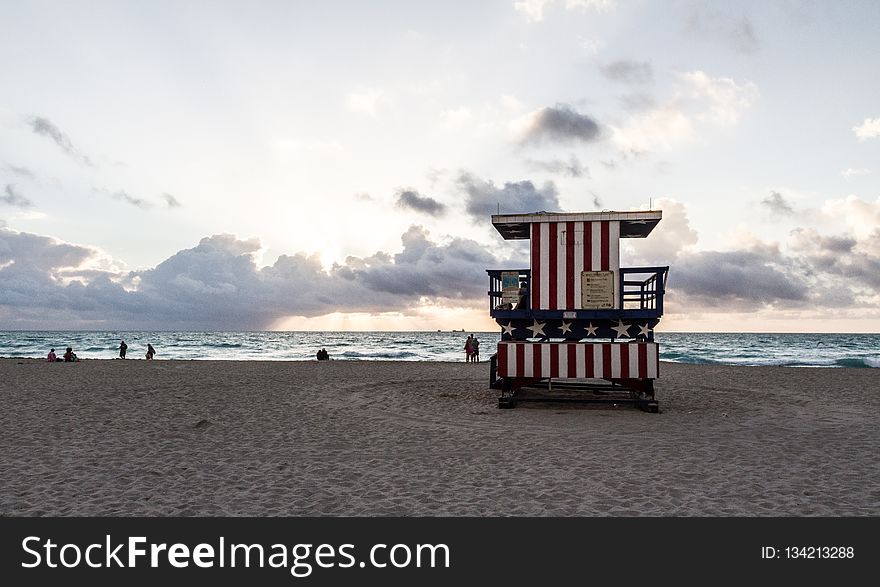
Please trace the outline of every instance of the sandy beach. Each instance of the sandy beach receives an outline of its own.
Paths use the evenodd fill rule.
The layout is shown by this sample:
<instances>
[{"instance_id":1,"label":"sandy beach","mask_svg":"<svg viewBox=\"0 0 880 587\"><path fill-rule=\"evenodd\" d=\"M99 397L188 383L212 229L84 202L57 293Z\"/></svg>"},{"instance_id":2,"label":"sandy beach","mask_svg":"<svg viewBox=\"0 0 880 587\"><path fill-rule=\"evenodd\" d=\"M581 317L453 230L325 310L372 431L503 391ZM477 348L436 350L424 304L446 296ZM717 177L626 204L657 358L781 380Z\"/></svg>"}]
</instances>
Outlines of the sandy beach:
<instances>
[{"instance_id":1,"label":"sandy beach","mask_svg":"<svg viewBox=\"0 0 880 587\"><path fill-rule=\"evenodd\" d=\"M296 516L880 516L880 370L701 366L663 363L656 391L662 413L653 415L631 407L597 407L533 404L510 410L497 410L497 392L487 387L487 363L179 361L87 360L74 364L48 364L40 360L1 359L0 368L0 515Z\"/></svg>"}]
</instances>

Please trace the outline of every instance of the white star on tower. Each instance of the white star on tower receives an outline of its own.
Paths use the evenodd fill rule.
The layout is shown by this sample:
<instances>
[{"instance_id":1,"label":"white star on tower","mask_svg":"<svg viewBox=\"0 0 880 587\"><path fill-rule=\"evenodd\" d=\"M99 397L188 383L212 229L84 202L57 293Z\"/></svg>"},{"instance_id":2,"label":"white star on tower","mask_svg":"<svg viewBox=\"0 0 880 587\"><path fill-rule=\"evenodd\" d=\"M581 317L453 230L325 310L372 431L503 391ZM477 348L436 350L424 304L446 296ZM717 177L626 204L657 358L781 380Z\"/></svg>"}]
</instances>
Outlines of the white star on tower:
<instances>
[{"instance_id":1,"label":"white star on tower","mask_svg":"<svg viewBox=\"0 0 880 587\"><path fill-rule=\"evenodd\" d=\"M643 336L647 339L649 337L649 333L652 329L646 324L644 325L640 325L639 328L640 329L639 336Z\"/></svg>"},{"instance_id":2,"label":"white star on tower","mask_svg":"<svg viewBox=\"0 0 880 587\"><path fill-rule=\"evenodd\" d=\"M560 328L560 332L564 334L566 333L570 333L571 329L571 324L572 323L563 321L561 326Z\"/></svg>"},{"instance_id":3,"label":"white star on tower","mask_svg":"<svg viewBox=\"0 0 880 587\"><path fill-rule=\"evenodd\" d=\"M538 337L539 333L542 336L546 336L543 330L546 323L538 323L537 320L534 320L534 325L531 327L526 327L533 332L533 337Z\"/></svg>"},{"instance_id":4,"label":"white star on tower","mask_svg":"<svg viewBox=\"0 0 880 587\"><path fill-rule=\"evenodd\" d=\"M631 325L626 325L620 320L618 320L618 325L611 328L617 332L618 337L629 337L628 329Z\"/></svg>"},{"instance_id":5,"label":"white star on tower","mask_svg":"<svg viewBox=\"0 0 880 587\"><path fill-rule=\"evenodd\" d=\"M502 325L503 332L502 335L513 335L513 331L516 327L513 327L511 322L507 322L509 323L506 325Z\"/></svg>"},{"instance_id":6,"label":"white star on tower","mask_svg":"<svg viewBox=\"0 0 880 587\"><path fill-rule=\"evenodd\" d=\"M591 321L585 328L587 336L596 336L596 331L598 327L592 325Z\"/></svg>"}]
</instances>

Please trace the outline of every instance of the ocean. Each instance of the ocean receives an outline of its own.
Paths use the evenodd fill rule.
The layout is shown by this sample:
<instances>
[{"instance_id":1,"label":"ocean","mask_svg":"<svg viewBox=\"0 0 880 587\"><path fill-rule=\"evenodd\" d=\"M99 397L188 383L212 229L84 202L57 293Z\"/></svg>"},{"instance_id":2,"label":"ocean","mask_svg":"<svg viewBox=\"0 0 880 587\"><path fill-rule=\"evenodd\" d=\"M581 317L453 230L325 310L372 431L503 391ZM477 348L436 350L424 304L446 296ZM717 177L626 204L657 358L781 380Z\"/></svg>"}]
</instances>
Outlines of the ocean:
<instances>
[{"instance_id":1,"label":"ocean","mask_svg":"<svg viewBox=\"0 0 880 587\"><path fill-rule=\"evenodd\" d=\"M325 348L334 360L463 361L466 332L149 332L123 331L0 331L0 357L44 358L52 347L60 356L68 345L83 359L109 359L117 357L120 340L125 340L128 345L128 359L144 359L147 343L151 343L157 351L156 359L212 360L313 360L318 349ZM661 360L693 364L778 365L797 367L841 367L880 368L880 334L774 334L736 333L670 333L656 332L655 337L660 346ZM475 332L481 344L481 360L487 361L500 337L500 332Z\"/></svg>"}]
</instances>

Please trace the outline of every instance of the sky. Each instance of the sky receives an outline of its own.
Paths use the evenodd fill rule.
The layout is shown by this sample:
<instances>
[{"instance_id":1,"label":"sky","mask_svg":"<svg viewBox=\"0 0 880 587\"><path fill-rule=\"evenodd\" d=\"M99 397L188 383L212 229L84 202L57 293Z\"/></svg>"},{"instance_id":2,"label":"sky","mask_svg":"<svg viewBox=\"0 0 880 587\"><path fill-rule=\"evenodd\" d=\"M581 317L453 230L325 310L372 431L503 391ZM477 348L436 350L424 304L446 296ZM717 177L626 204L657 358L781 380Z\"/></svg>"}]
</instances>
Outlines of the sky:
<instances>
[{"instance_id":1,"label":"sky","mask_svg":"<svg viewBox=\"0 0 880 587\"><path fill-rule=\"evenodd\" d=\"M504 241L491 226L491 213L662 209L663 219L649 238L622 241L621 266L671 266L661 331L880 332L880 3L869 1L520 0L335 2L97 1L88 3L7 0L0 7L0 329L293 330L496 330L489 314L487 269L528 267L527 241Z\"/></svg>"}]
</instances>

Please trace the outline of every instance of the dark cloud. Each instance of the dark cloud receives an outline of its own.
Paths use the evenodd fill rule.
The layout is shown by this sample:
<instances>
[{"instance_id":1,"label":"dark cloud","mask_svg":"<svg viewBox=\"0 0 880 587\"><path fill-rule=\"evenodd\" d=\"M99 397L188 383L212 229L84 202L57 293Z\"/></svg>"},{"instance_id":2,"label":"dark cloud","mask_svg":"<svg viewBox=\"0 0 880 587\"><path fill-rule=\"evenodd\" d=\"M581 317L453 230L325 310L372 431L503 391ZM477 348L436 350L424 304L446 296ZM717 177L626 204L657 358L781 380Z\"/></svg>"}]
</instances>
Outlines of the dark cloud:
<instances>
[{"instance_id":1,"label":"dark cloud","mask_svg":"<svg viewBox=\"0 0 880 587\"><path fill-rule=\"evenodd\" d=\"M630 60L617 60L599 67L604 76L613 81L631 84L646 84L653 81L653 70L650 63Z\"/></svg>"},{"instance_id":2,"label":"dark cloud","mask_svg":"<svg viewBox=\"0 0 880 587\"><path fill-rule=\"evenodd\" d=\"M500 262L482 246L472 240L457 238L442 246L430 241L428 232L420 226L413 226L402 236L403 250L392 258L379 254L366 259L347 259L347 267L338 269L351 272L355 280L360 281L373 291L411 299L423 297L461 301L477 299L485 294L485 269Z\"/></svg>"},{"instance_id":3,"label":"dark cloud","mask_svg":"<svg viewBox=\"0 0 880 587\"><path fill-rule=\"evenodd\" d=\"M761 205L767 208L772 214L780 216L788 216L793 214L794 210L781 193L777 191L771 191L768 197L761 200Z\"/></svg>"},{"instance_id":4,"label":"dark cloud","mask_svg":"<svg viewBox=\"0 0 880 587\"><path fill-rule=\"evenodd\" d=\"M102 271L99 250L4 228L0 222L0 328L87 328L259 330L267 328L288 316L318 316L334 312L406 312L428 302L440 305L472 305L485 302L486 268L524 266L521 260L502 259L472 239L456 238L440 243L422 226L411 226L401 237L401 249L392 253L380 251L366 257L350 257L325 271L317 254L280 255L271 266L258 267L259 240L220 235L203 238L196 246L179 251L151 269L129 272ZM734 312L777 308L789 310L876 308L869 298L880 286L880 229L859 239L847 234L821 236L813 229L793 230L786 254L778 246L754 243L744 250L694 252L689 246L697 241L681 203L662 199L664 218L641 252L625 252L625 266L672 265L668 285L669 310ZM465 176L463 186L486 193L536 196L528 181L497 188L490 183ZM515 210L526 212L549 208L543 206Z\"/></svg>"},{"instance_id":5,"label":"dark cloud","mask_svg":"<svg viewBox=\"0 0 880 587\"><path fill-rule=\"evenodd\" d=\"M47 137L51 140L68 155L89 166L94 166L90 159L86 156L80 153L73 145L69 137L64 133L52 122L48 119L43 117L34 116L27 121L34 133Z\"/></svg>"},{"instance_id":6,"label":"dark cloud","mask_svg":"<svg viewBox=\"0 0 880 587\"><path fill-rule=\"evenodd\" d=\"M181 207L181 204L177 198L171 194L167 193L162 193L161 197L165 202L165 203L168 208L176 208Z\"/></svg>"},{"instance_id":7,"label":"dark cloud","mask_svg":"<svg viewBox=\"0 0 880 587\"><path fill-rule=\"evenodd\" d=\"M468 173L462 173L457 180L458 187L465 193L466 212L474 219L478 221L485 221L500 208L502 213L527 213L539 211L559 211L560 207L557 190L553 182L546 182L542 188L538 188L530 181L508 182L502 187L495 186L493 182L484 180Z\"/></svg>"},{"instance_id":8,"label":"dark cloud","mask_svg":"<svg viewBox=\"0 0 880 587\"><path fill-rule=\"evenodd\" d=\"M718 5L701 2L691 4L685 23L685 31L707 39L722 41L741 53L754 53L759 47L759 41L750 18L744 14L732 14L725 11L723 3ZM732 2L730 6L737 7Z\"/></svg>"},{"instance_id":9,"label":"dark cloud","mask_svg":"<svg viewBox=\"0 0 880 587\"><path fill-rule=\"evenodd\" d=\"M13 260L17 266L15 271L25 271L46 272L65 267L78 266L97 252L93 250L82 246L63 243L48 237L27 233L21 233L0 227L0 265Z\"/></svg>"},{"instance_id":10,"label":"dark cloud","mask_svg":"<svg viewBox=\"0 0 880 587\"><path fill-rule=\"evenodd\" d=\"M566 104L558 104L553 107L546 107L532 114L522 139L523 142L536 142L549 141L566 142L573 141L590 142L599 139L601 135L600 125L590 116L579 113Z\"/></svg>"},{"instance_id":11,"label":"dark cloud","mask_svg":"<svg viewBox=\"0 0 880 587\"><path fill-rule=\"evenodd\" d=\"M0 193L0 203L2 203L17 207L24 208L30 207L34 204L19 192L15 185L11 184L6 184L3 193Z\"/></svg>"},{"instance_id":12,"label":"dark cloud","mask_svg":"<svg viewBox=\"0 0 880 587\"><path fill-rule=\"evenodd\" d=\"M557 159L547 161L531 160L527 160L526 164L532 168L538 170L547 171L553 173L562 174L570 177L579 178L584 176L589 177L589 169L584 165L580 161L575 155L570 155L569 160Z\"/></svg>"},{"instance_id":13,"label":"dark cloud","mask_svg":"<svg viewBox=\"0 0 880 587\"><path fill-rule=\"evenodd\" d=\"M398 190L396 200L397 206L403 208L412 210L432 216L442 216L446 211L446 206L431 197L422 195L416 190L411 188Z\"/></svg>"},{"instance_id":14,"label":"dark cloud","mask_svg":"<svg viewBox=\"0 0 880 587\"><path fill-rule=\"evenodd\" d=\"M676 260L674 270L670 272L669 287L674 300L681 305L709 308L726 308L732 311L752 310L787 302L802 302L807 300L808 283L788 261L751 251L736 251L724 252L710 251L680 255Z\"/></svg>"},{"instance_id":15,"label":"dark cloud","mask_svg":"<svg viewBox=\"0 0 880 587\"><path fill-rule=\"evenodd\" d=\"M438 245L424 228L414 225L402 235L402 251L393 255L380 251L368 257L351 257L325 272L317 255L282 255L270 266L259 268L254 260L261 243L222 234L204 238L195 247L180 251L150 270L116 274L87 268L99 253L93 249L60 243L49 238L0 228L0 325L7 327L86 327L91 324L125 328L264 329L285 316L317 316L335 312L370 312L399 311L418 306L426 297L435 302L472 303L485 297L485 268L505 264L475 241L458 238Z\"/></svg>"},{"instance_id":16,"label":"dark cloud","mask_svg":"<svg viewBox=\"0 0 880 587\"><path fill-rule=\"evenodd\" d=\"M848 284L857 283L874 291L880 287L880 257L864 249L856 239L849 235L822 236L814 229L799 228L792 231L789 239L792 250L798 254L808 269L814 273L823 273L833 277L835 282ZM875 229L865 241L875 243L880 241L880 229Z\"/></svg>"}]
</instances>

